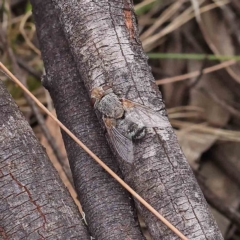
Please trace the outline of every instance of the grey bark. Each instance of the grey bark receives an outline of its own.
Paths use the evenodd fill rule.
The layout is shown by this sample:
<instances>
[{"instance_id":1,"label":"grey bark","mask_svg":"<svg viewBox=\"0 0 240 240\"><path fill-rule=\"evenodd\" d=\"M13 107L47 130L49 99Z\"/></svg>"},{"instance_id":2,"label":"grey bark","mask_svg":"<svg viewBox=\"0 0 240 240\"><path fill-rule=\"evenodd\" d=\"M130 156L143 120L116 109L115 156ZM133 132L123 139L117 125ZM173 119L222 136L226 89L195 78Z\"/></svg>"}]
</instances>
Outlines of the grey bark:
<instances>
[{"instance_id":1,"label":"grey bark","mask_svg":"<svg viewBox=\"0 0 240 240\"><path fill-rule=\"evenodd\" d=\"M115 160L106 142L104 133L95 115L89 102L88 95L83 83L81 81L62 29L51 1L32 0L33 10L40 45L46 71L46 75L43 79L44 86L49 90L55 106L58 118L80 139L101 158L105 160L105 163L113 169L116 173L120 174ZM63 137L73 175L75 186L77 192L86 217L91 234L97 239L144 239L140 230L133 207L133 202L127 192L115 181L87 154L71 139L67 135L63 133Z\"/></svg>"},{"instance_id":2,"label":"grey bark","mask_svg":"<svg viewBox=\"0 0 240 240\"><path fill-rule=\"evenodd\" d=\"M165 110L161 95L155 83L147 62L147 58L143 51L139 38L132 3L128 0L67 0L52 0L56 6L68 42L76 64L88 91L99 86L112 84L114 92L123 97L146 106L165 115ZM200 189L186 160L180 148L172 127L150 129L144 139L134 143L134 163L130 165L122 161L120 166L126 181L157 210L190 239L223 239L210 212ZM178 239L174 234L143 207L137 202L138 210L145 219L153 239Z\"/></svg>"},{"instance_id":3,"label":"grey bark","mask_svg":"<svg viewBox=\"0 0 240 240\"><path fill-rule=\"evenodd\" d=\"M23 239L81 239L85 240L90 238L86 228L83 224L79 213L70 195L65 188L47 156L45 151L36 138L31 128L21 113L4 86L2 81L0 81L0 203L0 239L10 239L14 240Z\"/></svg>"}]
</instances>

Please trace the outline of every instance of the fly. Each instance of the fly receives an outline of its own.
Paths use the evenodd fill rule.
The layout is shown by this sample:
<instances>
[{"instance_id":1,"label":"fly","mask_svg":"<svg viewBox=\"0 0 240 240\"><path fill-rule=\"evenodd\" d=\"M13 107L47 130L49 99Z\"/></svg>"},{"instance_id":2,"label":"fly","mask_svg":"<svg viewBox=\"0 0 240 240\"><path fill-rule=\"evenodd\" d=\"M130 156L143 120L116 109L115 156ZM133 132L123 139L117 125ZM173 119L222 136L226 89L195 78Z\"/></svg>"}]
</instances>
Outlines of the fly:
<instances>
[{"instance_id":1,"label":"fly","mask_svg":"<svg viewBox=\"0 0 240 240\"><path fill-rule=\"evenodd\" d=\"M170 126L168 119L160 114L149 108L142 105L123 98L121 99L115 94L110 86L106 86L94 88L91 92L91 98L94 105L94 108L101 112L103 116L103 120L107 130L112 143L115 149L122 159L130 163L132 163L134 159L133 148L133 140L137 139L141 139L145 136L147 127L152 128L156 127L161 128L165 128Z\"/></svg>"}]
</instances>

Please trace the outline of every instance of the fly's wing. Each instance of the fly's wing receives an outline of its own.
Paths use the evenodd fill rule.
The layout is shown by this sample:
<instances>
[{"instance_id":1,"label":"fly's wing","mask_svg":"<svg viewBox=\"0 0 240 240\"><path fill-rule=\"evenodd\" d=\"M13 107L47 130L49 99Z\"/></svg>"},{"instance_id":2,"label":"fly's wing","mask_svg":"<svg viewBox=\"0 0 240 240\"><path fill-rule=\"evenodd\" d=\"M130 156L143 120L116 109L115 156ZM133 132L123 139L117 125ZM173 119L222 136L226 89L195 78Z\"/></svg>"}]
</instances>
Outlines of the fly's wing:
<instances>
[{"instance_id":1,"label":"fly's wing","mask_svg":"<svg viewBox=\"0 0 240 240\"><path fill-rule=\"evenodd\" d=\"M132 163L134 159L133 150L133 145L132 141L124 136L114 127L110 128L107 128L111 141L115 149L121 158L126 161L130 163Z\"/></svg>"},{"instance_id":2,"label":"fly's wing","mask_svg":"<svg viewBox=\"0 0 240 240\"><path fill-rule=\"evenodd\" d=\"M132 116L137 115L141 122L147 127L154 128L152 127L165 128L171 126L169 122L167 117L161 115L160 113L156 112L149 108L142 105L138 104L135 103L133 107L128 113L129 113L129 118L132 114Z\"/></svg>"}]
</instances>

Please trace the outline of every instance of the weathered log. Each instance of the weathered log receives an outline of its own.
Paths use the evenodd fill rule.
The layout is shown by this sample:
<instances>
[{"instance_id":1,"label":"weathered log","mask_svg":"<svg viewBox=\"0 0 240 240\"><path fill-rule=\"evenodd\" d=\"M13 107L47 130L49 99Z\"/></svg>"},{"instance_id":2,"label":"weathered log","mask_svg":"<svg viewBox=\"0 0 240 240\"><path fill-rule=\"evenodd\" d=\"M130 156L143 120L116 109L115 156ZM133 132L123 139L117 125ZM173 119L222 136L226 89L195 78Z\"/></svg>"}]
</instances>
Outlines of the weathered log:
<instances>
[{"instance_id":1,"label":"weathered log","mask_svg":"<svg viewBox=\"0 0 240 240\"><path fill-rule=\"evenodd\" d=\"M40 45L46 72L43 82L44 86L49 90L55 106L58 118L78 137L100 157L105 160L106 164L119 174L119 171L115 160L106 142L103 130L100 125L95 115L89 102L88 95L83 83L80 81L80 77L75 64L54 8L50 0L32 0L33 10ZM144 239L140 230L133 207L133 202L127 192L115 181L87 154L70 138L63 132L63 137L73 175L75 186L88 223L89 230L94 238L99 239Z\"/></svg>"},{"instance_id":2,"label":"weathered log","mask_svg":"<svg viewBox=\"0 0 240 240\"><path fill-rule=\"evenodd\" d=\"M0 81L0 203L0 239L11 239L15 240L20 239L71 239L73 238L85 240L90 238L86 228L83 224L80 214L70 195L65 188L58 175L47 156L45 151L38 141L28 123L9 94L4 86L2 81Z\"/></svg>"},{"instance_id":3,"label":"weathered log","mask_svg":"<svg viewBox=\"0 0 240 240\"><path fill-rule=\"evenodd\" d=\"M114 92L120 98L126 98L143 105L164 116L166 115L162 98L150 70L138 36L138 31L133 10L132 2L128 0L103 0L99 1L81 0L53 0L63 26L65 34L78 69L89 93L94 88L102 86L111 85ZM119 158L121 168L125 180L147 201L190 239L223 239L218 229L200 189L186 160L180 148L172 127L147 128L147 135L142 139L134 142L134 162L130 164ZM145 219L153 239L176 239L177 237L142 206L137 203L138 209ZM103 116L97 112L100 122Z\"/></svg>"}]
</instances>

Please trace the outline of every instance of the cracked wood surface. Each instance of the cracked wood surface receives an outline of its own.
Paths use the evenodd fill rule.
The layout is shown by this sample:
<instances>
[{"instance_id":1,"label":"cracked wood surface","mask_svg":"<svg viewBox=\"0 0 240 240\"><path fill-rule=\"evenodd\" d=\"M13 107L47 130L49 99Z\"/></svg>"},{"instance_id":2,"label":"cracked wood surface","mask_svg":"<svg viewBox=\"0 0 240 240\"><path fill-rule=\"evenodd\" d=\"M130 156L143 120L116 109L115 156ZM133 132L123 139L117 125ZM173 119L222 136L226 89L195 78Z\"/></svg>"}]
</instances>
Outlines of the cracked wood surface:
<instances>
[{"instance_id":1,"label":"cracked wood surface","mask_svg":"<svg viewBox=\"0 0 240 240\"><path fill-rule=\"evenodd\" d=\"M165 111L161 94L156 85L147 62L147 58L140 43L132 4L129 0L67 0L52 0L59 12L60 20L79 71L88 91L95 87L103 86L112 83L114 92L118 95L147 106L165 115ZM223 239L210 212L200 189L186 160L179 146L173 128L149 129L146 138L134 143L134 163L130 165L122 162L121 167L125 180L147 201L190 239ZM178 239L175 235L142 206L137 203L138 209L145 219L153 239ZM132 13L130 18L129 11Z\"/></svg>"},{"instance_id":2,"label":"cracked wood surface","mask_svg":"<svg viewBox=\"0 0 240 240\"><path fill-rule=\"evenodd\" d=\"M7 239L69 239L73 238L80 239L91 239L87 231L82 222L81 217L70 195L65 188L47 156L45 151L36 138L30 126L21 113L1 81L0 81L0 180L0 238Z\"/></svg>"},{"instance_id":3,"label":"cracked wood surface","mask_svg":"<svg viewBox=\"0 0 240 240\"><path fill-rule=\"evenodd\" d=\"M43 79L43 84L49 91L53 100L59 120L66 126L101 158L104 159L106 164L119 174L115 160L106 142L104 133L90 104L87 92L84 85L81 81L62 29L53 6L50 0L32 0L34 17L36 24L39 41L46 71L46 75ZM139 240L144 239L140 230L133 207L133 202L127 192L87 154L70 138L63 132L63 137L71 167L76 190L85 213L91 235L98 240L103 239L134 239Z\"/></svg>"}]
</instances>

